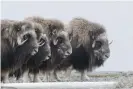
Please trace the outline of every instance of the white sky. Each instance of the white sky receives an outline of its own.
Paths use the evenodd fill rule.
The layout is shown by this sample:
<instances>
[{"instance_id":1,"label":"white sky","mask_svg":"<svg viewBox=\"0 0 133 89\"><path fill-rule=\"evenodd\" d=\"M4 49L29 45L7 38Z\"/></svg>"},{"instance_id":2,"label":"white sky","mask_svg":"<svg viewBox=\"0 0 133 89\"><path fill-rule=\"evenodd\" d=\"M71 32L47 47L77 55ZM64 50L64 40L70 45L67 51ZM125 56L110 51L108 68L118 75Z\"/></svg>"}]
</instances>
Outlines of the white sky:
<instances>
[{"instance_id":1,"label":"white sky","mask_svg":"<svg viewBox=\"0 0 133 89\"><path fill-rule=\"evenodd\" d=\"M2 10L1 18L3 19L7 19L22 20L24 17L36 15L42 16L45 18L56 18L65 22L69 22L72 18L73 17L78 16L83 17L91 21L94 21L102 24L106 27L109 39L114 41L110 47L111 51L111 57L105 62L104 66L97 69L99 71L133 71L133 3L123 2L119 3L121 2L45 2L41 1L35 2L15 2L11 1L13 2L3 2L2 5Z\"/></svg>"}]
</instances>

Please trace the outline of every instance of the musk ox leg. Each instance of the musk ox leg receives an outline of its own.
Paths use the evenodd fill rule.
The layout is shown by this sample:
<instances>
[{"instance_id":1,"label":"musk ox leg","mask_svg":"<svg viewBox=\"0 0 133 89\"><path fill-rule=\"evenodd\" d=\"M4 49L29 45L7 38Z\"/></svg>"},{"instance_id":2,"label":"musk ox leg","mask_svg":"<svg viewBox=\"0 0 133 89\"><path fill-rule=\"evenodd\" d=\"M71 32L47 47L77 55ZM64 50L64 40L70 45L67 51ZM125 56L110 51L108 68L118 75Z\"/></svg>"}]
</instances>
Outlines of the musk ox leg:
<instances>
[{"instance_id":1,"label":"musk ox leg","mask_svg":"<svg viewBox=\"0 0 133 89\"><path fill-rule=\"evenodd\" d=\"M70 82L71 77L72 67L71 65L67 70L65 74L66 77L68 82L69 80Z\"/></svg>"},{"instance_id":2,"label":"musk ox leg","mask_svg":"<svg viewBox=\"0 0 133 89\"><path fill-rule=\"evenodd\" d=\"M55 70L54 69L53 76L55 80L56 81L60 81L58 82L62 81L59 77L57 73L59 71Z\"/></svg>"},{"instance_id":3,"label":"musk ox leg","mask_svg":"<svg viewBox=\"0 0 133 89\"><path fill-rule=\"evenodd\" d=\"M46 72L47 81L49 82L52 81L57 81L54 75L54 70L50 70L52 71Z\"/></svg>"},{"instance_id":4,"label":"musk ox leg","mask_svg":"<svg viewBox=\"0 0 133 89\"><path fill-rule=\"evenodd\" d=\"M83 70L81 73L81 81L88 81L89 79L89 77L87 75L87 70Z\"/></svg>"},{"instance_id":5,"label":"musk ox leg","mask_svg":"<svg viewBox=\"0 0 133 89\"><path fill-rule=\"evenodd\" d=\"M25 70L23 74L23 78L22 78L24 83L26 83L31 82L29 78L29 70Z\"/></svg>"},{"instance_id":6,"label":"musk ox leg","mask_svg":"<svg viewBox=\"0 0 133 89\"><path fill-rule=\"evenodd\" d=\"M49 81L53 81L55 79L54 74L54 70L51 70L49 73Z\"/></svg>"},{"instance_id":7,"label":"musk ox leg","mask_svg":"<svg viewBox=\"0 0 133 89\"><path fill-rule=\"evenodd\" d=\"M32 81L33 79L31 75L33 73L28 73L29 80Z\"/></svg>"},{"instance_id":8,"label":"musk ox leg","mask_svg":"<svg viewBox=\"0 0 133 89\"><path fill-rule=\"evenodd\" d=\"M47 81L47 78L46 71L39 70L39 72L44 76L42 77L44 81Z\"/></svg>"},{"instance_id":9,"label":"musk ox leg","mask_svg":"<svg viewBox=\"0 0 133 89\"><path fill-rule=\"evenodd\" d=\"M9 70L3 70L5 71L1 71L2 81L4 83L9 83Z\"/></svg>"},{"instance_id":10,"label":"musk ox leg","mask_svg":"<svg viewBox=\"0 0 133 89\"><path fill-rule=\"evenodd\" d=\"M39 77L39 72L36 72L34 73L33 82L42 82L40 78Z\"/></svg>"},{"instance_id":11,"label":"musk ox leg","mask_svg":"<svg viewBox=\"0 0 133 89\"><path fill-rule=\"evenodd\" d=\"M47 71L41 70L41 72L43 75L44 76L43 79L44 80L47 82L49 82L50 78L49 79L50 75L49 77L50 72L49 74L50 71Z\"/></svg>"},{"instance_id":12,"label":"musk ox leg","mask_svg":"<svg viewBox=\"0 0 133 89\"><path fill-rule=\"evenodd\" d=\"M48 71L45 73L46 77L46 81L49 82L50 82L50 73L51 75L50 71Z\"/></svg>"}]
</instances>

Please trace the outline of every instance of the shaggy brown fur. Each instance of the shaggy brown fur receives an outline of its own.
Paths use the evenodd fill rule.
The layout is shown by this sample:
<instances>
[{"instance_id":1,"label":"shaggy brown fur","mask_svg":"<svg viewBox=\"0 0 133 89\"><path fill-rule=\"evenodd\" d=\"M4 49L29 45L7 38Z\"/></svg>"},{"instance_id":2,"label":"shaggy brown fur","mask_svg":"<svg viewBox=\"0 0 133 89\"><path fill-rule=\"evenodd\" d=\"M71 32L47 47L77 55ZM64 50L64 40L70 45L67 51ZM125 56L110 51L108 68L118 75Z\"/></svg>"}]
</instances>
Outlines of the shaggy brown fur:
<instances>
[{"instance_id":1,"label":"shaggy brown fur","mask_svg":"<svg viewBox=\"0 0 133 89\"><path fill-rule=\"evenodd\" d=\"M1 37L5 38L9 38L9 33L10 35L9 30L10 28L11 30L11 28L16 21L12 20L10 20L6 19L8 20L1 20L1 34L2 32Z\"/></svg>"},{"instance_id":2,"label":"shaggy brown fur","mask_svg":"<svg viewBox=\"0 0 133 89\"><path fill-rule=\"evenodd\" d=\"M64 30L64 25L61 21L54 19L45 19L42 17L36 16L32 16L34 17L28 17L24 19L26 20L33 21L38 23L42 25L44 29L44 33L48 35L49 39L51 35L54 29L55 31L55 28L57 32L60 31Z\"/></svg>"},{"instance_id":3,"label":"shaggy brown fur","mask_svg":"<svg viewBox=\"0 0 133 89\"><path fill-rule=\"evenodd\" d=\"M101 34L105 32L106 32L106 30L102 28L104 27L96 23L94 23L83 18L74 18L71 22L70 20L69 27L68 29L70 30L69 33L70 34L72 34L72 39L78 39L76 45L77 43L77 45L82 43L84 45L87 43L89 43L90 39L88 35L91 35L92 37L96 37ZM89 42L86 42L87 41Z\"/></svg>"},{"instance_id":4,"label":"shaggy brown fur","mask_svg":"<svg viewBox=\"0 0 133 89\"><path fill-rule=\"evenodd\" d=\"M40 24L32 22L34 27L34 29L37 35L37 39L40 40L43 35L43 28Z\"/></svg>"}]
</instances>

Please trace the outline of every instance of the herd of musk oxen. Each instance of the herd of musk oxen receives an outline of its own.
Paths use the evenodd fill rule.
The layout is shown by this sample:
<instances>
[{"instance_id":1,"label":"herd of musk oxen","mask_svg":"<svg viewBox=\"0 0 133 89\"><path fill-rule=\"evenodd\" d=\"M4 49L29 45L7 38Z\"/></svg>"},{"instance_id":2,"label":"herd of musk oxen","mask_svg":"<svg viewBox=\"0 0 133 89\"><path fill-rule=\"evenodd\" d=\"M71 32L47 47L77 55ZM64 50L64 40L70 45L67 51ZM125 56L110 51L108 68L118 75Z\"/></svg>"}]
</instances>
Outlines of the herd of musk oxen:
<instances>
[{"instance_id":1,"label":"herd of musk oxen","mask_svg":"<svg viewBox=\"0 0 133 89\"><path fill-rule=\"evenodd\" d=\"M33 16L31 17L27 17L20 21L14 20L5 19L1 20L1 82L5 83L9 83L9 78L15 76L18 80L21 76L23 80L23 82L41 82L41 80L39 76L39 72L40 72L46 76L47 81L51 81L53 78L58 81L60 81L64 79L59 79L58 74L58 72L63 70L67 72L65 73L70 76L71 70L78 70L81 75L81 81L88 80L87 72L91 72L92 71L96 68L102 66L106 60L110 57L110 50L109 46L110 44L107 37L107 33L105 28L101 25L99 24L80 17L74 18L67 24L65 22L65 25L62 21L55 19L46 19L42 17L38 16ZM33 75L32 79L29 74Z\"/></svg>"}]
</instances>

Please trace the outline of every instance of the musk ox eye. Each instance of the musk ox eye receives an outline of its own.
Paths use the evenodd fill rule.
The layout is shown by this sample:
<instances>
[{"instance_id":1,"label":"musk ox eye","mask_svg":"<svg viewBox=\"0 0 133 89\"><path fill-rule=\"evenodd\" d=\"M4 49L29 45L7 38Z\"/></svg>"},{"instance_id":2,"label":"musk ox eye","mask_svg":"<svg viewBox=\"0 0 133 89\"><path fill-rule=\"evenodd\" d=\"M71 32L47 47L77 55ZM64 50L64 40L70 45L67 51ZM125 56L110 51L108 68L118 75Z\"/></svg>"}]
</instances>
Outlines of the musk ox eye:
<instances>
[{"instance_id":1,"label":"musk ox eye","mask_svg":"<svg viewBox=\"0 0 133 89\"><path fill-rule=\"evenodd\" d=\"M27 26L26 29L30 29L30 26Z\"/></svg>"},{"instance_id":2,"label":"musk ox eye","mask_svg":"<svg viewBox=\"0 0 133 89\"><path fill-rule=\"evenodd\" d=\"M35 32L38 32L39 29L37 28L36 27Z\"/></svg>"},{"instance_id":3,"label":"musk ox eye","mask_svg":"<svg viewBox=\"0 0 133 89\"><path fill-rule=\"evenodd\" d=\"M30 34L26 34L23 36L23 40L27 40L30 36Z\"/></svg>"},{"instance_id":4,"label":"musk ox eye","mask_svg":"<svg viewBox=\"0 0 133 89\"><path fill-rule=\"evenodd\" d=\"M100 41L96 41L95 45L95 49L100 49L102 45L102 42Z\"/></svg>"},{"instance_id":5,"label":"musk ox eye","mask_svg":"<svg viewBox=\"0 0 133 89\"><path fill-rule=\"evenodd\" d=\"M57 39L58 43L62 44L61 43L63 42L63 38L62 37L58 37Z\"/></svg>"}]
</instances>

